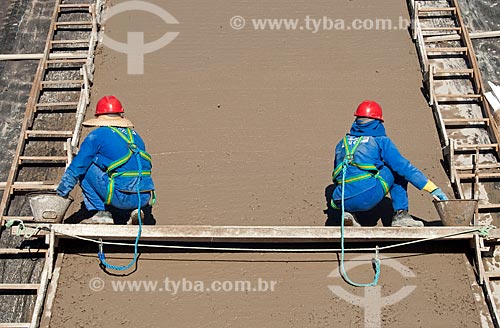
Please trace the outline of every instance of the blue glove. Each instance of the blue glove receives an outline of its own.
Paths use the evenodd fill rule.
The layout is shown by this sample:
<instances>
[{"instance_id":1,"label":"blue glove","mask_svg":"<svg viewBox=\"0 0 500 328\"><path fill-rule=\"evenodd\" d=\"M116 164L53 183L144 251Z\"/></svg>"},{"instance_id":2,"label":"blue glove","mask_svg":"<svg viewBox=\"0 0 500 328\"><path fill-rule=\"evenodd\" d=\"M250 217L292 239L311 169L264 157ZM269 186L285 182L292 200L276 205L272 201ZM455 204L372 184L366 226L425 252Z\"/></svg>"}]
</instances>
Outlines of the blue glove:
<instances>
[{"instance_id":1,"label":"blue glove","mask_svg":"<svg viewBox=\"0 0 500 328\"><path fill-rule=\"evenodd\" d=\"M438 188L431 192L431 195L438 198L439 200L444 201L448 200L448 198L444 192L439 188Z\"/></svg>"}]
</instances>

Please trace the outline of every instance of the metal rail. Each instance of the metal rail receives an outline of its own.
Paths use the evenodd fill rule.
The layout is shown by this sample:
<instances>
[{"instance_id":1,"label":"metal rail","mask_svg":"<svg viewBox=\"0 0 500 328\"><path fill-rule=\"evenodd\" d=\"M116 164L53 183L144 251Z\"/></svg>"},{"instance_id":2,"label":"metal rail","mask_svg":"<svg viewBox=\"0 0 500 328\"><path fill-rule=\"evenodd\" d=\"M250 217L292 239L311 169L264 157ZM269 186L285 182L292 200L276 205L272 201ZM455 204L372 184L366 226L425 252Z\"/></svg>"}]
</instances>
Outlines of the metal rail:
<instances>
[{"instance_id":1,"label":"metal rail","mask_svg":"<svg viewBox=\"0 0 500 328\"><path fill-rule=\"evenodd\" d=\"M302 226L215 226L193 225L164 225L160 226L144 226L140 240L147 241L178 242L216 242L249 243L330 243L340 241L340 227ZM345 240L351 242L374 242L407 241L431 238L440 238L444 240L464 240L473 239L477 233L471 232L475 227L469 226L465 227L427 227L423 228L371 227L345 227ZM25 233L30 235L37 231L37 236L45 236L51 232L55 233L56 238L69 239L77 237L107 240L135 240L137 233L137 226L73 224L41 224L34 227L26 227L26 231L20 231L17 227L13 228L12 233ZM489 239L500 239L500 229L493 229L488 234Z\"/></svg>"}]
</instances>

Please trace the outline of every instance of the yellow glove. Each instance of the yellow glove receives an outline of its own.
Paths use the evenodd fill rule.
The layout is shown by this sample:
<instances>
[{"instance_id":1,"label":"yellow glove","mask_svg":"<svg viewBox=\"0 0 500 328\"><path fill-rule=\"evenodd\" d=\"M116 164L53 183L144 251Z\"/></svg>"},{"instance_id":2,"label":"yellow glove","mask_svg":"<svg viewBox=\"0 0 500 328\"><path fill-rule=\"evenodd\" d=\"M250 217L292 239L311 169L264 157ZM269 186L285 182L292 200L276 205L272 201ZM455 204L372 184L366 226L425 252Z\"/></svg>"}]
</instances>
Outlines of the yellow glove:
<instances>
[{"instance_id":1,"label":"yellow glove","mask_svg":"<svg viewBox=\"0 0 500 328\"><path fill-rule=\"evenodd\" d=\"M431 180L428 180L426 184L423 188L423 190L427 191L427 192L431 193L438 188Z\"/></svg>"},{"instance_id":2,"label":"yellow glove","mask_svg":"<svg viewBox=\"0 0 500 328\"><path fill-rule=\"evenodd\" d=\"M445 193L432 182L433 181L428 180L428 181L426 184L422 189L430 193L435 199L443 201L448 200L448 198Z\"/></svg>"}]
</instances>

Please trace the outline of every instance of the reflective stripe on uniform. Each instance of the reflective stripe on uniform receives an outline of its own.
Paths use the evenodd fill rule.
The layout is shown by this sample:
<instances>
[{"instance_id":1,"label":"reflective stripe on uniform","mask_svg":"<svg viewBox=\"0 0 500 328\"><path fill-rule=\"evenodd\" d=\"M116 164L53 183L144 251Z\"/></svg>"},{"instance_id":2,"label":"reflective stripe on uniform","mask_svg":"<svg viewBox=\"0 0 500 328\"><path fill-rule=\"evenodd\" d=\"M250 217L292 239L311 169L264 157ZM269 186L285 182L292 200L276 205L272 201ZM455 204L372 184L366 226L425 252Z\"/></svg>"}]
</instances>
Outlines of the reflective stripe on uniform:
<instances>
[{"instance_id":1,"label":"reflective stripe on uniform","mask_svg":"<svg viewBox=\"0 0 500 328\"><path fill-rule=\"evenodd\" d=\"M346 135L343 139L343 143L345 148L346 154L343 161L336 167L332 173L332 179L334 183L341 184L343 179L338 177L342 171L344 165L352 165L360 169L360 170L367 171L367 173L360 174L355 176L344 179L343 183L350 183L374 177L379 180L386 195L389 191L389 187L386 181L380 176L379 171L373 164L357 163L353 162L354 158L354 153L357 149L363 139L362 136L357 139L352 149L349 146L348 139ZM332 199L332 207L337 208Z\"/></svg>"}]
</instances>

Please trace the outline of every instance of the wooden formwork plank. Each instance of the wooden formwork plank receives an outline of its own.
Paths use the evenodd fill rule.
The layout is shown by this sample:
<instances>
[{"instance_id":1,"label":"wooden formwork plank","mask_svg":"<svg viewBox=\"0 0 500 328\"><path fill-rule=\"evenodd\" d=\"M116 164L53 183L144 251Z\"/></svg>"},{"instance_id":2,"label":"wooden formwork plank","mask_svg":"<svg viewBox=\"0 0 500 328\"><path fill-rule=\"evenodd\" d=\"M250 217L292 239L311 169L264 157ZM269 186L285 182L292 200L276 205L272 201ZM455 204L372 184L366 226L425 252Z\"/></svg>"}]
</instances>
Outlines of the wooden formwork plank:
<instances>
[{"instance_id":1,"label":"wooden formwork plank","mask_svg":"<svg viewBox=\"0 0 500 328\"><path fill-rule=\"evenodd\" d=\"M483 95L479 94L435 94L435 96L438 100L442 101L446 99L481 99Z\"/></svg>"},{"instance_id":2,"label":"wooden formwork plank","mask_svg":"<svg viewBox=\"0 0 500 328\"><path fill-rule=\"evenodd\" d=\"M12 190L23 190L44 191L53 191L57 189L58 185L59 184L35 184L37 183L31 184L23 184L17 185L19 184L15 183L10 186L12 186ZM6 217L8 216L3 216Z\"/></svg>"},{"instance_id":3,"label":"wooden formwork plank","mask_svg":"<svg viewBox=\"0 0 500 328\"><path fill-rule=\"evenodd\" d=\"M72 135L72 131L64 131L44 130L28 130L27 129L26 134L27 137L32 136L51 137L69 137Z\"/></svg>"},{"instance_id":4,"label":"wooden formwork plank","mask_svg":"<svg viewBox=\"0 0 500 328\"><path fill-rule=\"evenodd\" d=\"M462 29L459 27L454 27L445 26L441 27L421 27L421 30L424 31L459 31Z\"/></svg>"},{"instance_id":5,"label":"wooden formwork plank","mask_svg":"<svg viewBox=\"0 0 500 328\"><path fill-rule=\"evenodd\" d=\"M46 252L45 262L42 270L41 277L36 300L34 305L30 328L38 328L43 309L43 307L49 283L52 276L55 243L55 232L50 232L48 239L48 252Z\"/></svg>"},{"instance_id":6,"label":"wooden formwork plank","mask_svg":"<svg viewBox=\"0 0 500 328\"><path fill-rule=\"evenodd\" d=\"M59 8L88 8L92 5L90 4L61 4L60 3Z\"/></svg>"},{"instance_id":7,"label":"wooden formwork plank","mask_svg":"<svg viewBox=\"0 0 500 328\"><path fill-rule=\"evenodd\" d=\"M455 34L449 34L451 35L447 35L429 36L425 37L425 41L430 42L454 41L461 40L461 35ZM484 32L469 32L469 37L472 39L487 38L491 38L500 37L500 31L488 31Z\"/></svg>"},{"instance_id":8,"label":"wooden formwork plank","mask_svg":"<svg viewBox=\"0 0 500 328\"><path fill-rule=\"evenodd\" d=\"M436 71L435 65L430 65L428 72L428 83L429 99L429 103L432 107L434 105L435 101L434 81L435 69ZM441 117L440 122L444 122ZM443 128L445 128L444 125Z\"/></svg>"},{"instance_id":9,"label":"wooden formwork plank","mask_svg":"<svg viewBox=\"0 0 500 328\"><path fill-rule=\"evenodd\" d=\"M478 282L481 286L484 282L484 278L485 274L484 264L482 262L481 249L480 240L478 236L474 236L474 247L475 255L476 267L478 278Z\"/></svg>"},{"instance_id":10,"label":"wooden formwork plank","mask_svg":"<svg viewBox=\"0 0 500 328\"><path fill-rule=\"evenodd\" d=\"M30 161L37 162L65 162L67 158L66 156L20 156L20 162Z\"/></svg>"},{"instance_id":11,"label":"wooden formwork plank","mask_svg":"<svg viewBox=\"0 0 500 328\"><path fill-rule=\"evenodd\" d=\"M496 203L489 203L487 204L479 204L478 207L480 209L490 210L495 209L500 209L500 204Z\"/></svg>"},{"instance_id":12,"label":"wooden formwork plank","mask_svg":"<svg viewBox=\"0 0 500 328\"><path fill-rule=\"evenodd\" d=\"M445 52L464 52L466 53L468 51L467 47L426 47L425 49L428 53Z\"/></svg>"},{"instance_id":13,"label":"wooden formwork plank","mask_svg":"<svg viewBox=\"0 0 500 328\"><path fill-rule=\"evenodd\" d=\"M447 146L449 145L449 138L446 132L446 126L443 120L439 103L438 102L435 98L433 93L431 93L433 107L434 111L433 111L436 118L439 123L438 126L441 137L442 135L444 145Z\"/></svg>"},{"instance_id":14,"label":"wooden formwork plank","mask_svg":"<svg viewBox=\"0 0 500 328\"><path fill-rule=\"evenodd\" d=\"M491 143L489 144L468 144L456 145L455 149L456 151L469 150L474 150L479 149L484 150L493 149L497 150L499 146L498 143Z\"/></svg>"},{"instance_id":15,"label":"wooden formwork plank","mask_svg":"<svg viewBox=\"0 0 500 328\"><path fill-rule=\"evenodd\" d=\"M50 283L47 291L47 295L45 301L43 314L40 321L40 328L50 328L50 322L52 314L52 310L57 291L58 284L63 260L64 256L64 253L58 253L56 259L55 265Z\"/></svg>"},{"instance_id":16,"label":"wooden formwork plank","mask_svg":"<svg viewBox=\"0 0 500 328\"><path fill-rule=\"evenodd\" d=\"M500 169L500 163L480 163L476 166L480 169ZM458 170L472 170L474 167L474 165L457 165L454 167Z\"/></svg>"},{"instance_id":17,"label":"wooden formwork plank","mask_svg":"<svg viewBox=\"0 0 500 328\"><path fill-rule=\"evenodd\" d=\"M490 120L486 118L472 118L474 119L468 118L450 118L446 119L442 119L446 126L451 125L471 125L475 127L479 125L480 124L482 125L489 124Z\"/></svg>"},{"instance_id":18,"label":"wooden formwork plank","mask_svg":"<svg viewBox=\"0 0 500 328\"><path fill-rule=\"evenodd\" d=\"M56 102L52 103L39 103L35 106L38 108L55 107L76 107L78 104L78 102Z\"/></svg>"},{"instance_id":19,"label":"wooden formwork plank","mask_svg":"<svg viewBox=\"0 0 500 328\"><path fill-rule=\"evenodd\" d=\"M434 74L437 75L454 74L466 74L470 75L473 74L474 70L472 69L435 69L435 70Z\"/></svg>"},{"instance_id":20,"label":"wooden formwork plank","mask_svg":"<svg viewBox=\"0 0 500 328\"><path fill-rule=\"evenodd\" d=\"M456 8L454 7L421 7L420 9L419 7L419 12L448 12L453 11L451 12L456 12Z\"/></svg>"},{"instance_id":21,"label":"wooden formwork plank","mask_svg":"<svg viewBox=\"0 0 500 328\"><path fill-rule=\"evenodd\" d=\"M478 178L482 180L485 179L499 178L500 180L500 173L486 172L483 172L479 173L459 173L458 176L462 179L464 180Z\"/></svg>"},{"instance_id":22,"label":"wooden formwork plank","mask_svg":"<svg viewBox=\"0 0 500 328\"><path fill-rule=\"evenodd\" d=\"M411 0L410 3L410 16L411 20L410 29L411 36L414 41L417 39L417 28L419 23L418 20L418 10L420 6L420 4L419 3L415 4L415 0Z\"/></svg>"},{"instance_id":23,"label":"wooden formwork plank","mask_svg":"<svg viewBox=\"0 0 500 328\"><path fill-rule=\"evenodd\" d=\"M77 39L73 40L52 40L51 43L54 44L77 44L82 43L86 44L89 43L90 40L84 39Z\"/></svg>"},{"instance_id":24,"label":"wooden formwork plank","mask_svg":"<svg viewBox=\"0 0 500 328\"><path fill-rule=\"evenodd\" d=\"M40 60L45 58L44 54L0 54L0 61L11 60ZM73 59L75 60L85 58L87 57L87 54L75 53L50 53L48 56L49 62L56 61L63 59Z\"/></svg>"},{"instance_id":25,"label":"wooden formwork plank","mask_svg":"<svg viewBox=\"0 0 500 328\"><path fill-rule=\"evenodd\" d=\"M424 49L426 48L425 43L422 32L421 26L418 20L415 23L415 33L417 50L419 51L419 56L421 60L421 64L422 68L421 70L425 75L428 71L429 67L429 62L426 50Z\"/></svg>"},{"instance_id":26,"label":"wooden formwork plank","mask_svg":"<svg viewBox=\"0 0 500 328\"><path fill-rule=\"evenodd\" d=\"M491 289L491 283L489 278L485 276L484 282L482 285L488 307L489 307L492 320L496 328L497 327L498 327L500 323L500 318L498 312L498 308L496 304L496 302L493 295L494 295Z\"/></svg>"},{"instance_id":27,"label":"wooden formwork plank","mask_svg":"<svg viewBox=\"0 0 500 328\"><path fill-rule=\"evenodd\" d=\"M90 26L92 25L92 21L69 21L67 22L56 22L56 27L63 26Z\"/></svg>"},{"instance_id":28,"label":"wooden formwork plank","mask_svg":"<svg viewBox=\"0 0 500 328\"><path fill-rule=\"evenodd\" d=\"M40 284L19 284L9 283L11 284L5 283L0 283L0 290L38 290L40 286Z\"/></svg>"},{"instance_id":29,"label":"wooden formwork plank","mask_svg":"<svg viewBox=\"0 0 500 328\"><path fill-rule=\"evenodd\" d=\"M83 80L55 80L51 81L42 81L41 84L43 86L62 85L73 84L77 84L79 85L83 83Z\"/></svg>"},{"instance_id":30,"label":"wooden formwork plank","mask_svg":"<svg viewBox=\"0 0 500 328\"><path fill-rule=\"evenodd\" d=\"M26 249L8 248L1 248L0 251L0 255L10 255L25 254L29 254L36 255L38 254L43 255L48 251L45 249Z\"/></svg>"}]
</instances>

